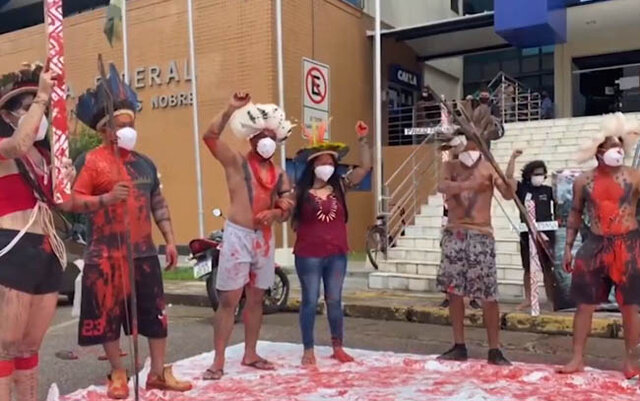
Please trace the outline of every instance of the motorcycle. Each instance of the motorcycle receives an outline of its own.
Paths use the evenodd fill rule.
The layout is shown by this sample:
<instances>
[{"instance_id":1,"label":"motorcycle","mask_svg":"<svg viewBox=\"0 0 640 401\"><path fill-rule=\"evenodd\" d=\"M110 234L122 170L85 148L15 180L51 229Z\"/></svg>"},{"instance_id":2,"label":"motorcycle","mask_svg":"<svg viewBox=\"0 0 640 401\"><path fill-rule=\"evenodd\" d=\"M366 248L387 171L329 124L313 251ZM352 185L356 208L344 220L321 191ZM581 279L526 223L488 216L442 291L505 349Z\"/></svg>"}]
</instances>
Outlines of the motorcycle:
<instances>
[{"instance_id":1,"label":"motorcycle","mask_svg":"<svg viewBox=\"0 0 640 401\"><path fill-rule=\"evenodd\" d=\"M207 238L200 238L190 241L189 246L191 253L191 259L196 261L193 268L195 278L205 281L208 297L212 308L215 312L219 306L219 300L216 288L216 279L219 260L220 250L223 244L223 230L213 231ZM273 285L265 291L263 303L263 314L271 314L276 313L285 309L287 304L290 290L290 284L287 276L280 266L275 265L275 277ZM235 314L235 321L238 322L242 319L242 312L246 303L246 296L244 292L243 293ZM220 209L214 209L212 213L217 218L224 218Z\"/></svg>"}]
</instances>

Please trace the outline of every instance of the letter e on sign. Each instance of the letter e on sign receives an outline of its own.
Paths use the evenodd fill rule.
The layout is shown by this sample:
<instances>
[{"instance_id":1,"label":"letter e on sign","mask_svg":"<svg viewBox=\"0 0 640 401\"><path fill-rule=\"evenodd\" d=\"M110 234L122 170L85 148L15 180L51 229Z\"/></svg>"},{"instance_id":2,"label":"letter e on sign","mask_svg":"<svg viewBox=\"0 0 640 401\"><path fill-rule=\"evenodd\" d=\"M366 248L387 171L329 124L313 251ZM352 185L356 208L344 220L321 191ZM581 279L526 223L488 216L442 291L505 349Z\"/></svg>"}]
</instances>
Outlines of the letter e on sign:
<instances>
[{"instance_id":1,"label":"letter e on sign","mask_svg":"<svg viewBox=\"0 0 640 401\"><path fill-rule=\"evenodd\" d=\"M309 59L303 58L303 106L326 112L329 112L329 93L330 89L329 70L329 66Z\"/></svg>"}]
</instances>

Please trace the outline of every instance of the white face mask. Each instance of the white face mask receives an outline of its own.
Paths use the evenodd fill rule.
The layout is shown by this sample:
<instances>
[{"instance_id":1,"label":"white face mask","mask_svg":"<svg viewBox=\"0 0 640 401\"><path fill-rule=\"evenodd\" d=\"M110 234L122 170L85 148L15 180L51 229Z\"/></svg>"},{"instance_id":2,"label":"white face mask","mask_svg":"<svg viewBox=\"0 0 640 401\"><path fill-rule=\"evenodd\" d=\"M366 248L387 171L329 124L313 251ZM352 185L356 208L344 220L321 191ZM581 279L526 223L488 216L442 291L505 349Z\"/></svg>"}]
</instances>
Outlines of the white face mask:
<instances>
[{"instance_id":1,"label":"white face mask","mask_svg":"<svg viewBox=\"0 0 640 401\"><path fill-rule=\"evenodd\" d=\"M538 187L543 185L545 178L543 175L535 175L531 177L531 182L532 186Z\"/></svg>"},{"instance_id":2,"label":"white face mask","mask_svg":"<svg viewBox=\"0 0 640 401\"><path fill-rule=\"evenodd\" d=\"M265 159L270 159L274 155L277 145L275 141L270 138L266 137L259 140L256 147L256 152Z\"/></svg>"},{"instance_id":3,"label":"white face mask","mask_svg":"<svg viewBox=\"0 0 640 401\"><path fill-rule=\"evenodd\" d=\"M130 151L134 150L137 140L137 133L135 129L130 127L120 128L116 133L118 147Z\"/></svg>"},{"instance_id":4,"label":"white face mask","mask_svg":"<svg viewBox=\"0 0 640 401\"><path fill-rule=\"evenodd\" d=\"M35 140L36 142L45 139L48 130L49 124L47 118L43 115L41 119L41 121L36 134ZM18 122L17 126L12 127L16 129L21 125L26 115L25 113L24 115L20 116Z\"/></svg>"},{"instance_id":5,"label":"white face mask","mask_svg":"<svg viewBox=\"0 0 640 401\"><path fill-rule=\"evenodd\" d=\"M624 159L624 151L621 147L616 147L610 149L605 152L603 156L603 160L605 164L611 167L618 167L623 165Z\"/></svg>"},{"instance_id":6,"label":"white face mask","mask_svg":"<svg viewBox=\"0 0 640 401\"><path fill-rule=\"evenodd\" d=\"M480 151L474 150L470 151L467 151L460 153L458 157L460 161L468 167L470 167L476 163L480 157Z\"/></svg>"},{"instance_id":7,"label":"white face mask","mask_svg":"<svg viewBox=\"0 0 640 401\"><path fill-rule=\"evenodd\" d=\"M333 175L335 171L335 167L332 165L322 165L315 167L314 171L316 176L316 177L325 182L327 182Z\"/></svg>"}]
</instances>

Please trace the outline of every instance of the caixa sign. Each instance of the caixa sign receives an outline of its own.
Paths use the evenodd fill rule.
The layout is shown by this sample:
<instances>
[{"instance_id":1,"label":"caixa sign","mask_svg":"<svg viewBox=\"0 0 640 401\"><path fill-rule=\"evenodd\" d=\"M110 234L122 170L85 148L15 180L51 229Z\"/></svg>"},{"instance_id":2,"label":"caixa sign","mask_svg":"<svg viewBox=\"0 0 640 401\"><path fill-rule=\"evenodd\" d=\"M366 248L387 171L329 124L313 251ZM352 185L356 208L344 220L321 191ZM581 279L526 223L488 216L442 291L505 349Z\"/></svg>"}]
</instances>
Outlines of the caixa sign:
<instances>
[{"instance_id":1,"label":"caixa sign","mask_svg":"<svg viewBox=\"0 0 640 401\"><path fill-rule=\"evenodd\" d=\"M398 65L392 65L390 69L390 81L396 84L409 88L416 91L420 91L422 87L421 82L421 78L419 74L405 69Z\"/></svg>"}]
</instances>

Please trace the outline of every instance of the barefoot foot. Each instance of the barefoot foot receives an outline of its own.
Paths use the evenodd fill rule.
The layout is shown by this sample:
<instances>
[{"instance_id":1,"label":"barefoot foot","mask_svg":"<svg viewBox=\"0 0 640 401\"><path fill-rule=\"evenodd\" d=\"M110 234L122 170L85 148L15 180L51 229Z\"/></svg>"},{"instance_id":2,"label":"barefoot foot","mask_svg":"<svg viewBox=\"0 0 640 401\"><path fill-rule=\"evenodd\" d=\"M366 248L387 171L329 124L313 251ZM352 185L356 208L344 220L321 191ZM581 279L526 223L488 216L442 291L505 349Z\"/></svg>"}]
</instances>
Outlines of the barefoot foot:
<instances>
[{"instance_id":1,"label":"barefoot foot","mask_svg":"<svg viewBox=\"0 0 640 401\"><path fill-rule=\"evenodd\" d=\"M311 366L316 365L316 358L313 349L309 350L304 350L304 352L301 360L301 364L304 366Z\"/></svg>"},{"instance_id":2,"label":"barefoot foot","mask_svg":"<svg viewBox=\"0 0 640 401\"><path fill-rule=\"evenodd\" d=\"M558 373L565 374L569 374L576 373L584 371L584 363L582 359L573 359L566 365L565 366L556 368L556 372Z\"/></svg>"},{"instance_id":3,"label":"barefoot foot","mask_svg":"<svg viewBox=\"0 0 640 401\"><path fill-rule=\"evenodd\" d=\"M335 359L342 363L346 363L355 361L353 357L346 353L342 347L335 347L334 350L333 354L330 358Z\"/></svg>"},{"instance_id":4,"label":"barefoot foot","mask_svg":"<svg viewBox=\"0 0 640 401\"><path fill-rule=\"evenodd\" d=\"M631 379L639 375L640 375L640 368L638 365L638 359L634 352L632 355L625 357L623 368L623 372L626 379Z\"/></svg>"},{"instance_id":5,"label":"barefoot foot","mask_svg":"<svg viewBox=\"0 0 640 401\"><path fill-rule=\"evenodd\" d=\"M517 311L522 311L530 308L531 307L531 303L527 301L525 301L518 305L515 309Z\"/></svg>"}]
</instances>

